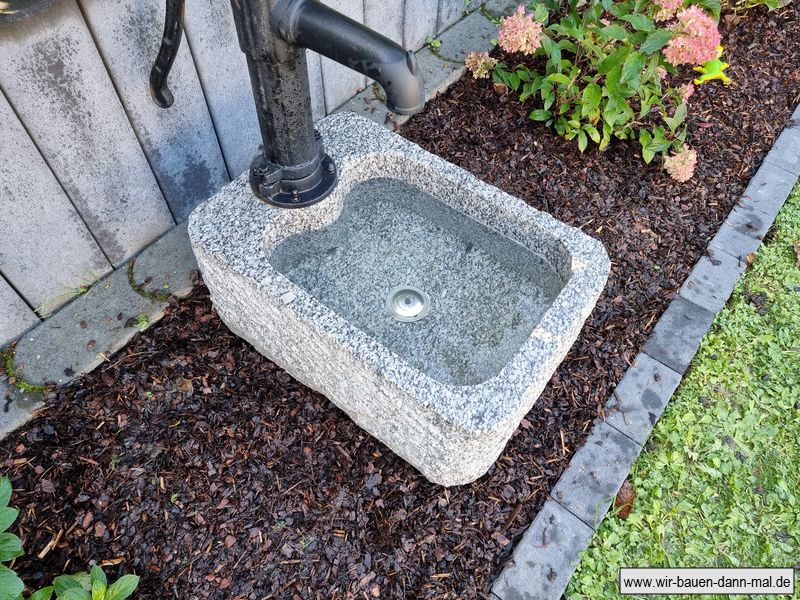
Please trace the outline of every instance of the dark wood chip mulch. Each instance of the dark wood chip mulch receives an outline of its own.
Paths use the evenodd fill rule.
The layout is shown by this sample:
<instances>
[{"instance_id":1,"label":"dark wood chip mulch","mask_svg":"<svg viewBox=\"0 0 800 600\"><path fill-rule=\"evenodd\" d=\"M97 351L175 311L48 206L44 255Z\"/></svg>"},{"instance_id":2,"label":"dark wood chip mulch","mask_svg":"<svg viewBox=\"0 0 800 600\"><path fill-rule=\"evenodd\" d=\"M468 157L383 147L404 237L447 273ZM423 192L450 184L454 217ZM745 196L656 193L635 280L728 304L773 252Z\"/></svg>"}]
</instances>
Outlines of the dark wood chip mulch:
<instances>
[{"instance_id":1,"label":"dark wood chip mulch","mask_svg":"<svg viewBox=\"0 0 800 600\"><path fill-rule=\"evenodd\" d=\"M163 322L141 336L103 367L55 395L46 413L0 444L3 471L12 477L22 515L16 527L29 554L15 564L30 585L42 584L60 572L86 569L92 560L104 561L111 573L134 572L143 575L139 598L484 598L493 579L603 407L606 399L736 199L800 99L800 14L795 3L771 14L759 9L723 32L733 86L705 85L692 98L690 143L701 155L696 177L687 184L674 184L657 166L644 166L633 144L615 144L605 153L578 154L576 147L526 120L526 108L496 93L489 82L465 78L402 129L403 135L505 190L602 240L614 263L609 285L575 345L491 472L474 484L448 490L432 485L361 430L320 395L304 387L230 333L218 319L203 287L187 300L174 304Z\"/></svg>"}]
</instances>

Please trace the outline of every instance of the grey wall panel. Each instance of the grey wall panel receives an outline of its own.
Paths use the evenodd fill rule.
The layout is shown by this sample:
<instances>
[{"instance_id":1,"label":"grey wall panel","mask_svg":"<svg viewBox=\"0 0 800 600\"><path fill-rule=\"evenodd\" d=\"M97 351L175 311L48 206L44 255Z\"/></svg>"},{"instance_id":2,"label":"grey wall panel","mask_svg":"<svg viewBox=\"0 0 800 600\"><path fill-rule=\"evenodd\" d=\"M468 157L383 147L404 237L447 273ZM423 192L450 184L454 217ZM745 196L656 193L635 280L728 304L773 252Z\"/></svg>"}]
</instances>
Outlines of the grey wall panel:
<instances>
[{"instance_id":1,"label":"grey wall panel","mask_svg":"<svg viewBox=\"0 0 800 600\"><path fill-rule=\"evenodd\" d=\"M307 63L311 95L312 113L315 120L323 118L326 114L324 90L322 75L321 58L317 53L311 51L307 51Z\"/></svg>"},{"instance_id":2,"label":"grey wall panel","mask_svg":"<svg viewBox=\"0 0 800 600\"><path fill-rule=\"evenodd\" d=\"M434 35L437 30L438 0L406 0L405 4L404 23L404 45L407 49L416 50L424 46L428 37Z\"/></svg>"},{"instance_id":3,"label":"grey wall panel","mask_svg":"<svg viewBox=\"0 0 800 600\"><path fill-rule=\"evenodd\" d=\"M466 10L469 5L469 0L439 0L437 24L437 32L441 32L449 27L464 16Z\"/></svg>"},{"instance_id":4,"label":"grey wall panel","mask_svg":"<svg viewBox=\"0 0 800 600\"><path fill-rule=\"evenodd\" d=\"M115 266L172 226L174 222L82 17L74 0L60 2L25 20L20 26L0 28L0 86L107 256Z\"/></svg>"},{"instance_id":5,"label":"grey wall panel","mask_svg":"<svg viewBox=\"0 0 800 600\"><path fill-rule=\"evenodd\" d=\"M412 2L415 0L386 0L378 2L371 0L365 1L365 24L376 31L402 45L404 44L403 36L404 26L404 6L407 2Z\"/></svg>"},{"instance_id":6,"label":"grey wall panel","mask_svg":"<svg viewBox=\"0 0 800 600\"><path fill-rule=\"evenodd\" d=\"M362 75L325 57L321 57L326 109L329 114L366 86L366 78ZM336 10L359 22L364 22L363 0L328 0L324 3Z\"/></svg>"},{"instance_id":7,"label":"grey wall panel","mask_svg":"<svg viewBox=\"0 0 800 600\"><path fill-rule=\"evenodd\" d=\"M0 277L0 348L14 340L27 330L38 322L38 318L2 277Z\"/></svg>"},{"instance_id":8,"label":"grey wall panel","mask_svg":"<svg viewBox=\"0 0 800 600\"><path fill-rule=\"evenodd\" d=\"M80 0L85 17L129 117L172 212L177 220L183 221L198 203L209 197L229 181L228 175L202 90L194 66L188 44L181 44L169 78L169 84L175 99L173 106L168 109L159 108L150 98L148 81L150 69L157 54L164 26L164 0Z\"/></svg>"},{"instance_id":9,"label":"grey wall panel","mask_svg":"<svg viewBox=\"0 0 800 600\"><path fill-rule=\"evenodd\" d=\"M40 314L47 314L71 298L74 290L93 281L110 271L111 267L4 97L0 92L0 215L0 271Z\"/></svg>"},{"instance_id":10,"label":"grey wall panel","mask_svg":"<svg viewBox=\"0 0 800 600\"><path fill-rule=\"evenodd\" d=\"M233 19L230 2L223 0L195 0L187 3L185 15L186 38L191 48L195 63L216 128L219 140L231 177L236 177L249 168L261 141L245 56L240 49Z\"/></svg>"}]
</instances>

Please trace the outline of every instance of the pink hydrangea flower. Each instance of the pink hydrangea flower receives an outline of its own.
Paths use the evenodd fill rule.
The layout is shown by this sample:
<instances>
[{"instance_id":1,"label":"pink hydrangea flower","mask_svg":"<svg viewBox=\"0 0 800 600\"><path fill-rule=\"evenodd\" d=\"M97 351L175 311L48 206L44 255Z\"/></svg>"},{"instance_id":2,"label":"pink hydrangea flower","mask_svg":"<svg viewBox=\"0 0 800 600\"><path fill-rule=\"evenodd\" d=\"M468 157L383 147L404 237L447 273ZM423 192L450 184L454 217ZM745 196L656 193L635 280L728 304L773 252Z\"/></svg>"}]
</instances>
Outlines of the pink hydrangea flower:
<instances>
[{"instance_id":1,"label":"pink hydrangea flower","mask_svg":"<svg viewBox=\"0 0 800 600\"><path fill-rule=\"evenodd\" d=\"M678 22L673 28L677 34L668 43L663 52L667 61L676 66L683 64L699 65L717 58L717 48L720 44L721 38L717 25L710 16L697 6L694 5L680 11L677 16Z\"/></svg>"},{"instance_id":2,"label":"pink hydrangea flower","mask_svg":"<svg viewBox=\"0 0 800 600\"><path fill-rule=\"evenodd\" d=\"M681 86L677 90L681 98L682 102L686 103L693 94L695 90L695 87L693 83L689 82Z\"/></svg>"},{"instance_id":3,"label":"pink hydrangea flower","mask_svg":"<svg viewBox=\"0 0 800 600\"><path fill-rule=\"evenodd\" d=\"M679 182L683 182L687 181L693 176L697 160L697 155L696 151L687 147L685 147L680 150L665 158L664 167L668 174L675 180Z\"/></svg>"},{"instance_id":4,"label":"pink hydrangea flower","mask_svg":"<svg viewBox=\"0 0 800 600\"><path fill-rule=\"evenodd\" d=\"M655 16L655 21L664 21L672 19L674 17L675 13L683 4L684 0L654 0L655 4L659 7L659 11Z\"/></svg>"},{"instance_id":5,"label":"pink hydrangea flower","mask_svg":"<svg viewBox=\"0 0 800 600\"><path fill-rule=\"evenodd\" d=\"M543 27L541 23L535 21L532 15L526 14L524 5L520 5L515 13L505 18L500 28L498 36L498 42L501 48L507 52L512 53L520 52L531 56L541 45L541 35Z\"/></svg>"},{"instance_id":6,"label":"pink hydrangea flower","mask_svg":"<svg viewBox=\"0 0 800 600\"><path fill-rule=\"evenodd\" d=\"M659 80L663 81L667 77L668 73L666 69L663 67L659 66L656 70L657 75L659 79Z\"/></svg>"},{"instance_id":7,"label":"pink hydrangea flower","mask_svg":"<svg viewBox=\"0 0 800 600\"><path fill-rule=\"evenodd\" d=\"M488 52L469 52L465 58L465 65L472 74L475 79L488 78L497 63L497 61L489 56Z\"/></svg>"}]
</instances>

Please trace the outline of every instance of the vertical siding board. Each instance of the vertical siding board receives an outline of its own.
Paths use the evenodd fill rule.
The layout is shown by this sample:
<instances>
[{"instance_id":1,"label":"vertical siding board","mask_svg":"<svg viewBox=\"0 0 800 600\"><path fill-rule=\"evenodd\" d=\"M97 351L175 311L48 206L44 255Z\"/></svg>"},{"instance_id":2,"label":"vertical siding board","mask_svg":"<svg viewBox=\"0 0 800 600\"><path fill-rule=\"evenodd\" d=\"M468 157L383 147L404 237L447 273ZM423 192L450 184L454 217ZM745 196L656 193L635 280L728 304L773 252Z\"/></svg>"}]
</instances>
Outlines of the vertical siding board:
<instances>
[{"instance_id":1,"label":"vertical siding board","mask_svg":"<svg viewBox=\"0 0 800 600\"><path fill-rule=\"evenodd\" d=\"M323 118L326 114L324 91L322 76L321 57L315 52L307 51L307 66L308 70L311 95L312 113L315 120Z\"/></svg>"},{"instance_id":2,"label":"vertical siding board","mask_svg":"<svg viewBox=\"0 0 800 600\"><path fill-rule=\"evenodd\" d=\"M366 0L365 5L365 22L366 26L371 28L401 45L403 45L404 16L403 9L406 0L385 0L377 2L374 0ZM407 0L413 4L414 0Z\"/></svg>"},{"instance_id":3,"label":"vertical siding board","mask_svg":"<svg viewBox=\"0 0 800 600\"><path fill-rule=\"evenodd\" d=\"M222 0L195 0L186 6L185 21L186 35L216 128L221 148L232 177L236 177L248 169L259 148L261 141L255 108L245 56L240 49L234 23L230 2Z\"/></svg>"},{"instance_id":4,"label":"vertical siding board","mask_svg":"<svg viewBox=\"0 0 800 600\"><path fill-rule=\"evenodd\" d=\"M405 4L404 25L404 46L410 50L417 50L424 46L428 37L434 35L437 31L438 0L407 0Z\"/></svg>"},{"instance_id":5,"label":"vertical siding board","mask_svg":"<svg viewBox=\"0 0 800 600\"><path fill-rule=\"evenodd\" d=\"M173 215L180 221L184 220L196 205L212 195L229 180L214 129L187 43L181 44L169 78L169 84L175 98L174 105L168 109L159 108L150 98L148 80L150 70L157 54L164 26L164 0L80 0L88 25Z\"/></svg>"},{"instance_id":6,"label":"vertical siding board","mask_svg":"<svg viewBox=\"0 0 800 600\"><path fill-rule=\"evenodd\" d=\"M110 271L111 267L14 113L4 95L0 95L0 210L0 270L32 307L40 308L40 314L47 314L71 298L68 290L78 288Z\"/></svg>"},{"instance_id":7,"label":"vertical siding board","mask_svg":"<svg viewBox=\"0 0 800 600\"><path fill-rule=\"evenodd\" d=\"M108 258L116 266L172 226L174 222L85 24L75 0L61 1L26 19L21 26L0 28L0 86Z\"/></svg>"},{"instance_id":8,"label":"vertical siding board","mask_svg":"<svg viewBox=\"0 0 800 600\"><path fill-rule=\"evenodd\" d=\"M437 32L441 32L448 28L463 17L469 0L439 0L437 24Z\"/></svg>"},{"instance_id":9,"label":"vertical siding board","mask_svg":"<svg viewBox=\"0 0 800 600\"><path fill-rule=\"evenodd\" d=\"M322 76L324 87L326 110L329 115L336 109L365 87L367 79L362 75L325 57L321 57L322 71ZM325 4L359 22L364 23L363 0L328 0Z\"/></svg>"},{"instance_id":10,"label":"vertical siding board","mask_svg":"<svg viewBox=\"0 0 800 600\"><path fill-rule=\"evenodd\" d=\"M9 285L4 278L0 277L0 348L14 340L39 321L34 313Z\"/></svg>"}]
</instances>

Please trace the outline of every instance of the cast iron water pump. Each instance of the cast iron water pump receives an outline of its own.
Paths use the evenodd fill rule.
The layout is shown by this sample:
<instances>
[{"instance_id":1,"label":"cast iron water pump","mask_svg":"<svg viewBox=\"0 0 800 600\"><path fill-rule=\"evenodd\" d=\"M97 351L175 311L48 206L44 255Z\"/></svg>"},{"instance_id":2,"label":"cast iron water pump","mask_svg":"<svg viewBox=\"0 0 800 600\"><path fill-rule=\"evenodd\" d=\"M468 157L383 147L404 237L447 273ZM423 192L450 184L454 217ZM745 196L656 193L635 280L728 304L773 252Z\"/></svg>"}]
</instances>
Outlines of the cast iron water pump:
<instances>
[{"instance_id":1,"label":"cast iron water pump","mask_svg":"<svg viewBox=\"0 0 800 600\"><path fill-rule=\"evenodd\" d=\"M385 90L387 107L397 114L410 115L420 111L424 103L421 79L415 55L387 38L315 0L231 0L241 50L246 54L264 150L255 160L250 170L250 183L255 195L273 205L288 208L306 207L322 200L335 188L338 178L336 165L325 152L322 140L313 123L306 57L307 48L376 80ZM158 55L150 75L150 92L155 102L164 109L171 106L174 98L167 85L167 78L182 38L184 0L166 0L166 15L164 33Z\"/></svg>"}]
</instances>

